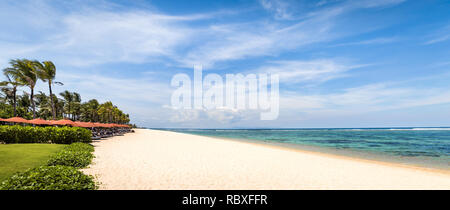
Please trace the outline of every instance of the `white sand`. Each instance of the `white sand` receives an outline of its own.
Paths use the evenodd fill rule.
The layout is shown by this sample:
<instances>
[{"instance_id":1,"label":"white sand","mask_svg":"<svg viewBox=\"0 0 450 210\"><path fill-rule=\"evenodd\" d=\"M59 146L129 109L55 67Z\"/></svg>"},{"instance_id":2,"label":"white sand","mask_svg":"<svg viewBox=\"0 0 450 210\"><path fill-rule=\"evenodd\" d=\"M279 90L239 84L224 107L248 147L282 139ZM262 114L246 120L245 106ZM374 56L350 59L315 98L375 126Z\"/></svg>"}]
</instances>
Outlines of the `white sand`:
<instances>
[{"instance_id":1,"label":"white sand","mask_svg":"<svg viewBox=\"0 0 450 210\"><path fill-rule=\"evenodd\" d=\"M85 173L93 175L102 183L100 189L445 189L450 190L450 172L427 170L379 162L362 160L325 154L287 149L243 142L232 141L165 131L136 129L136 133L128 134L94 143L96 159L89 169L84 169Z\"/></svg>"}]
</instances>

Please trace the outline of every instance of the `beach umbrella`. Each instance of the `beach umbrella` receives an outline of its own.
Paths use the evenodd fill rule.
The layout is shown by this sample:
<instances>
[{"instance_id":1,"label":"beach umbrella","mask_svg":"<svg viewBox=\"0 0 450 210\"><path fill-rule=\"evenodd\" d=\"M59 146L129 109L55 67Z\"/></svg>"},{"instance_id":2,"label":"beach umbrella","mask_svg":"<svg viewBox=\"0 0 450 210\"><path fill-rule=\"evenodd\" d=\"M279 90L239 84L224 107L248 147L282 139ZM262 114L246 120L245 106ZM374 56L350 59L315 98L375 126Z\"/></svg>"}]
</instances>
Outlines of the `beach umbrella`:
<instances>
[{"instance_id":1,"label":"beach umbrella","mask_svg":"<svg viewBox=\"0 0 450 210\"><path fill-rule=\"evenodd\" d=\"M90 127L93 128L91 127L96 127L95 124L96 123L88 122L84 122L85 125Z\"/></svg>"},{"instance_id":2,"label":"beach umbrella","mask_svg":"<svg viewBox=\"0 0 450 210\"><path fill-rule=\"evenodd\" d=\"M104 127L109 128L115 127L112 125L114 124L104 124Z\"/></svg>"},{"instance_id":3,"label":"beach umbrella","mask_svg":"<svg viewBox=\"0 0 450 210\"><path fill-rule=\"evenodd\" d=\"M38 118L37 119L29 120L28 123L38 125L51 125L51 122L49 121Z\"/></svg>"},{"instance_id":4,"label":"beach umbrella","mask_svg":"<svg viewBox=\"0 0 450 210\"><path fill-rule=\"evenodd\" d=\"M11 118L3 120L6 122L21 123L29 123L29 121L23 118L19 117L13 117Z\"/></svg>"},{"instance_id":5,"label":"beach umbrella","mask_svg":"<svg viewBox=\"0 0 450 210\"><path fill-rule=\"evenodd\" d=\"M73 126L76 127L90 128L91 126L83 122L82 122L77 121L73 123Z\"/></svg>"},{"instance_id":6,"label":"beach umbrella","mask_svg":"<svg viewBox=\"0 0 450 210\"><path fill-rule=\"evenodd\" d=\"M69 125L73 126L74 124L74 122L70 120L64 119L65 120L50 121L51 123L51 125Z\"/></svg>"},{"instance_id":7,"label":"beach umbrella","mask_svg":"<svg viewBox=\"0 0 450 210\"><path fill-rule=\"evenodd\" d=\"M88 122L82 122L76 121L73 126L78 127L90 128L97 127L95 124L96 123Z\"/></svg>"},{"instance_id":8,"label":"beach umbrella","mask_svg":"<svg viewBox=\"0 0 450 210\"><path fill-rule=\"evenodd\" d=\"M95 127L107 128L110 126L105 125L107 124L101 123L94 123Z\"/></svg>"}]
</instances>

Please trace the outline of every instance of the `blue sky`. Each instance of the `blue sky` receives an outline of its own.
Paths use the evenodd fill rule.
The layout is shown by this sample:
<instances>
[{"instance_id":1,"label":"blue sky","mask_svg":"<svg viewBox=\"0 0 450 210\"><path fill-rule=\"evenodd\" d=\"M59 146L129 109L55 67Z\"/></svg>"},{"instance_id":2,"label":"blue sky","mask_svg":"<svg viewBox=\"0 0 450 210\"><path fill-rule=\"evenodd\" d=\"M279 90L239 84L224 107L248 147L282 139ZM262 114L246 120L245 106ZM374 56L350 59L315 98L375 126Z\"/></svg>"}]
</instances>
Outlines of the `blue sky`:
<instances>
[{"instance_id":1,"label":"blue sky","mask_svg":"<svg viewBox=\"0 0 450 210\"><path fill-rule=\"evenodd\" d=\"M450 126L450 1L363 0L355 1L327 0L311 1L283 0L237 1L101 1L1 0L0 8L0 68L7 68L9 59L24 58L53 61L57 66L57 80L64 82L64 86L55 88L58 93L66 89L80 93L84 101L95 97L101 101L111 100L131 116L133 122L141 126L158 127L246 128L267 127L377 127L400 126ZM280 117L275 121L260 121L258 113L242 110L174 110L170 108L170 95L175 88L170 86L171 77L178 73L191 74L195 64L203 65L206 73L256 73L261 72L276 73L280 74ZM41 83L36 88L47 93L45 85Z\"/></svg>"}]
</instances>

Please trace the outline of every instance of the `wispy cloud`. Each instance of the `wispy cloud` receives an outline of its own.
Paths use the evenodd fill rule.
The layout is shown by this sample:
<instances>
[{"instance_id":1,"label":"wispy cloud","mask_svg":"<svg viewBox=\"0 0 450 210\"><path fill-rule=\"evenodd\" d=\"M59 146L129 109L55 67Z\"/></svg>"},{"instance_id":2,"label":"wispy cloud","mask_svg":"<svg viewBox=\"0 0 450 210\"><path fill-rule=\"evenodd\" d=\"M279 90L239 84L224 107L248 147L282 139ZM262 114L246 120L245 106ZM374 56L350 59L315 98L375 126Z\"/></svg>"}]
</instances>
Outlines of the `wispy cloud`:
<instances>
[{"instance_id":1,"label":"wispy cloud","mask_svg":"<svg viewBox=\"0 0 450 210\"><path fill-rule=\"evenodd\" d=\"M434 44L439 42L443 42L449 40L450 40L450 35L442 35L444 36L440 36L436 38L430 40L424 43L428 45L430 44Z\"/></svg>"},{"instance_id":2,"label":"wispy cloud","mask_svg":"<svg viewBox=\"0 0 450 210\"><path fill-rule=\"evenodd\" d=\"M82 6L83 9L63 12L43 1L29 6L18 6L9 9L22 11L21 13L30 14L34 18L26 18L26 25L35 26L34 20L40 20L47 30L42 31L35 42L31 41L24 45L23 41L11 42L7 45L2 45L0 49L14 56L14 52L26 56L38 55L42 58L50 54L55 60L74 66L88 66L105 63L120 62L142 63L158 60L170 60L173 64L185 67L191 67L196 64L203 64L206 68L210 68L221 62L264 56L272 56L304 46L320 42L330 41L343 35L336 30L338 26L335 22L336 17L348 11L358 8L352 4L343 3L329 8L321 9L305 14L303 18L288 24L280 24L276 22L254 21L216 24L210 23L192 26L196 21L211 20L224 15L237 15L236 11L232 14L223 11L186 15L169 15L153 10L125 9L119 5L109 6ZM278 0L276 1L261 1L268 8L281 8L288 3ZM356 3L360 7L372 7L401 2L392 0L376 3ZM9 12L9 19L22 18L15 13ZM24 38L29 39L37 37L33 33ZM389 40L372 40L372 42L381 42ZM275 9L283 14L284 9Z\"/></svg>"},{"instance_id":3,"label":"wispy cloud","mask_svg":"<svg viewBox=\"0 0 450 210\"><path fill-rule=\"evenodd\" d=\"M375 83L362 86L349 88L330 94L324 94L302 95L292 92L283 93L281 100L282 109L296 112L300 111L314 115L320 113L332 113L335 115L353 113L366 113L378 111L402 109L407 108L422 106L442 104L450 103L450 92L444 88L423 89L411 87L403 87L395 83ZM421 97L421 101L416 99Z\"/></svg>"},{"instance_id":4,"label":"wispy cloud","mask_svg":"<svg viewBox=\"0 0 450 210\"><path fill-rule=\"evenodd\" d=\"M381 44L385 44L394 42L400 40L396 37L383 37L381 38L377 38L365 40L360 41L343 43L334 45L335 46L343 46L360 45L368 45Z\"/></svg>"},{"instance_id":5,"label":"wispy cloud","mask_svg":"<svg viewBox=\"0 0 450 210\"><path fill-rule=\"evenodd\" d=\"M282 83L290 84L291 83L309 82L310 83L321 83L330 80L346 76L346 72L350 70L365 66L366 65L352 65L330 59L321 59L317 60L303 61L294 60L290 60L278 61L270 62L269 64L258 69L256 72L261 73L274 74L278 74Z\"/></svg>"},{"instance_id":6,"label":"wispy cloud","mask_svg":"<svg viewBox=\"0 0 450 210\"><path fill-rule=\"evenodd\" d=\"M443 27L429 35L430 39L423 44L428 45L429 45L438 43L443 42L450 40L450 25L446 25L448 26Z\"/></svg>"},{"instance_id":7,"label":"wispy cloud","mask_svg":"<svg viewBox=\"0 0 450 210\"><path fill-rule=\"evenodd\" d=\"M330 0L313 2L303 1L263 0L256 2L258 11L228 10L198 12L166 13L151 5L147 7L123 5L115 1L68 1L26 0L22 1L4 0L0 4L0 27L4 28L0 35L0 67L5 67L10 58L29 58L43 60L53 60L58 66L57 80L63 81L65 86L55 88L55 93L67 89L81 93L83 100L97 98L102 101L111 100L132 115L133 121L143 125L167 127L174 125L193 127L201 127L206 124L211 127L224 127L254 125L259 116L258 112L228 109L206 110L174 110L169 108L170 96L174 88L169 86L169 77L174 72L185 72L196 64L202 64L205 69L225 74L231 67L244 73L268 73L280 75L282 89L280 118L273 126L285 125L286 119L292 119L293 125L300 119L323 118L325 123L328 116L347 116L358 113L405 109L413 107L437 105L449 103L450 93L445 85L439 86L432 81L441 79L442 75L427 79L430 73L419 77L423 80L401 84L390 83L385 80L403 80L395 75L384 76L390 70L395 71L395 66L385 65L375 73L364 71L369 62L387 63L391 61L377 54L358 51L356 46L362 45L367 48L411 38L406 32L399 37L381 30L371 34L374 28L390 29L391 22L376 22L373 17L360 14L382 15L383 11L406 1L400 0L362 0L358 1ZM426 35L427 41L420 41L428 45L450 41L449 26ZM443 56L438 63L426 66L443 72L448 65ZM367 17L362 25L355 26L347 23L359 23L348 16L355 15L359 17ZM308 85L308 91L291 90L295 87L302 87ZM394 52L404 57L411 55L398 49ZM402 75L415 76L408 71L401 70ZM424 88L417 84L434 83ZM47 90L40 82L37 89ZM382 45L386 48L386 55L390 45ZM234 61L245 66L235 66ZM370 27L366 20L375 24ZM352 39L343 43L336 42ZM411 42L404 41L405 46Z\"/></svg>"},{"instance_id":8,"label":"wispy cloud","mask_svg":"<svg viewBox=\"0 0 450 210\"><path fill-rule=\"evenodd\" d=\"M289 11L288 13L288 9L290 5L286 2L282 0L260 0L260 4L261 4L263 8L269 11L274 13L274 17L277 19L291 19L292 17L292 15Z\"/></svg>"},{"instance_id":9,"label":"wispy cloud","mask_svg":"<svg viewBox=\"0 0 450 210\"><path fill-rule=\"evenodd\" d=\"M66 29L64 33L60 35L54 40L57 44L54 49L78 55L78 60L75 64L114 62L119 62L121 61L138 63L147 61L150 57L169 56L174 53L176 47L188 41L188 37L192 35L192 30L179 25L175 22L179 17L166 16L157 14L145 13L128 13L130 12L120 13L97 12L92 14L82 14L72 15L64 18ZM82 51L82 57L79 56Z\"/></svg>"}]
</instances>

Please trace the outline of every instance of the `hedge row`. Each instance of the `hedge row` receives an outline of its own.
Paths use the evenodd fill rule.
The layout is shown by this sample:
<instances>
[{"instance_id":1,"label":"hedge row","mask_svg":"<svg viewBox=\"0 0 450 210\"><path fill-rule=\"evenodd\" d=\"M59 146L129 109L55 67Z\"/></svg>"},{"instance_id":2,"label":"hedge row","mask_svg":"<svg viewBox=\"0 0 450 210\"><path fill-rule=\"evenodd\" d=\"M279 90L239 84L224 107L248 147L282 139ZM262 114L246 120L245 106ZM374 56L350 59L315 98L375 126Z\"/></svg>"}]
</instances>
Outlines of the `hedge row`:
<instances>
[{"instance_id":1,"label":"hedge row","mask_svg":"<svg viewBox=\"0 0 450 210\"><path fill-rule=\"evenodd\" d=\"M88 166L91 162L94 157L92 153L94 150L93 146L88 144L82 143L73 143L73 144L66 146L59 152L51 157L47 163L48 166L53 166L57 165L70 166L77 168L83 168Z\"/></svg>"},{"instance_id":2,"label":"hedge row","mask_svg":"<svg viewBox=\"0 0 450 210\"><path fill-rule=\"evenodd\" d=\"M91 131L87 129L75 127L39 127L23 126L15 125L13 126L0 126L0 141L7 144L14 143L45 143L66 144L70 144L76 142L80 142L91 143Z\"/></svg>"}]
</instances>

